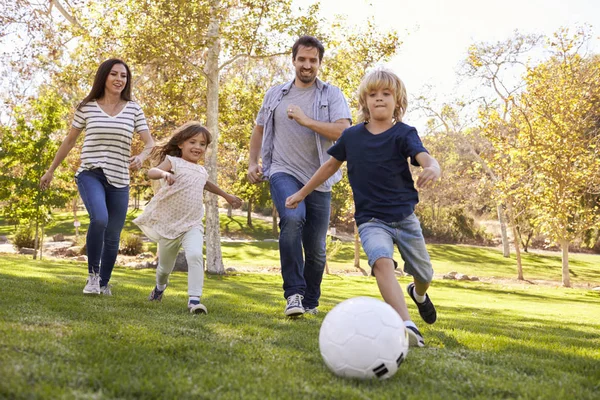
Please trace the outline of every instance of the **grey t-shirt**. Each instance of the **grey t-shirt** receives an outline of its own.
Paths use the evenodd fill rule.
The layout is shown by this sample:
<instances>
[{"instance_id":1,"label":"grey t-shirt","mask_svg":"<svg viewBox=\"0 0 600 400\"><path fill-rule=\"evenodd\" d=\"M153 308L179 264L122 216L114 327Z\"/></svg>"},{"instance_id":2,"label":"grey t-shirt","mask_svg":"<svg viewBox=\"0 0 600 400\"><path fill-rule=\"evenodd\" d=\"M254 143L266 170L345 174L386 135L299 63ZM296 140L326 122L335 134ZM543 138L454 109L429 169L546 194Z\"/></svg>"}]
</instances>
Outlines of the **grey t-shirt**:
<instances>
[{"instance_id":1,"label":"grey t-shirt","mask_svg":"<svg viewBox=\"0 0 600 400\"><path fill-rule=\"evenodd\" d=\"M298 88L293 84L288 94L282 98L281 102L274 111L274 131L273 154L271 170L271 175L278 172L282 172L292 175L305 185L320 166L318 151L315 138L315 132L299 124L295 120L287 118L287 110L289 105L298 105L309 118L314 119L314 105L316 90L315 84L308 88ZM316 191L330 191L322 185Z\"/></svg>"}]
</instances>

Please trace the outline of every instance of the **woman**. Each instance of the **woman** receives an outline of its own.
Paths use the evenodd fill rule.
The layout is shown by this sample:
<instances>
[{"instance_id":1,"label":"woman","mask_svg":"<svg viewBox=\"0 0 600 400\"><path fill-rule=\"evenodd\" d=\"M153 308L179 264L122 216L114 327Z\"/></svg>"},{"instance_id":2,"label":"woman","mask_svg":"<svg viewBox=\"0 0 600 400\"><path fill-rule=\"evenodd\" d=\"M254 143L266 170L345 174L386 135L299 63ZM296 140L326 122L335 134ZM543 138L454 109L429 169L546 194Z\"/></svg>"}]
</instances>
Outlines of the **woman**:
<instances>
[{"instance_id":1,"label":"woman","mask_svg":"<svg viewBox=\"0 0 600 400\"><path fill-rule=\"evenodd\" d=\"M77 107L69 133L59 148L51 166L41 179L40 185L43 190L50 185L55 170L65 158L76 143L77 138L82 131L86 131L81 154L81 164L75 176L79 192L90 217L90 224L86 239L89 276L82 293L111 295L111 289L108 285L117 256L121 231L124 224L128 206L129 194L129 169L136 170L140 168L154 146L142 109L131 97L131 73L129 67L120 59L110 59L103 62L98 68L91 91ZM134 132L138 133L145 145L144 150L136 156L131 156L131 145Z\"/></svg>"}]
</instances>

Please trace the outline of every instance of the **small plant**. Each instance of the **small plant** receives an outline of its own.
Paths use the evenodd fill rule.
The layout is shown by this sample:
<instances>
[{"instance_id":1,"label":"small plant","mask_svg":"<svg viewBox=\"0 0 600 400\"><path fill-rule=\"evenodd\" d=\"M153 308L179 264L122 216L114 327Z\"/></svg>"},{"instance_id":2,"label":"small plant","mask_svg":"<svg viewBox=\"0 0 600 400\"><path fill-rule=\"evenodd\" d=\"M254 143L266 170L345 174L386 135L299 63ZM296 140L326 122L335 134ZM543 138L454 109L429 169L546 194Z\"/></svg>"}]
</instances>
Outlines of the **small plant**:
<instances>
[{"instance_id":1,"label":"small plant","mask_svg":"<svg viewBox=\"0 0 600 400\"><path fill-rule=\"evenodd\" d=\"M18 227L13 238L13 244L16 249L19 250L22 248L33 248L35 244L34 231L32 227L28 225L23 225Z\"/></svg>"},{"instance_id":2,"label":"small plant","mask_svg":"<svg viewBox=\"0 0 600 400\"><path fill-rule=\"evenodd\" d=\"M139 254L143 252L143 242L141 237L137 235L127 233L123 232L121 236L120 251L121 254L134 256Z\"/></svg>"}]
</instances>

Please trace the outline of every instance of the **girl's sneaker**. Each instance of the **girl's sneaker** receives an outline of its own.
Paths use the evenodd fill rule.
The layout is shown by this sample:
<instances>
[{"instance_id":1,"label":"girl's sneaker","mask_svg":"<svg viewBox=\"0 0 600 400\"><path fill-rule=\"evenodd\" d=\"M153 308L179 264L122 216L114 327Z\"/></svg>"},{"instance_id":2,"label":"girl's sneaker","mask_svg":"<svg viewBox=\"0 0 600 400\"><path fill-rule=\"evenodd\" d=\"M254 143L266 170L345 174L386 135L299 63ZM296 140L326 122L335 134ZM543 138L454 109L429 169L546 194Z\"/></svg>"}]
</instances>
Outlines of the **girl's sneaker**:
<instances>
[{"instance_id":1,"label":"girl's sneaker","mask_svg":"<svg viewBox=\"0 0 600 400\"><path fill-rule=\"evenodd\" d=\"M85 294L100 294L100 278L98 274L89 274L89 276L86 282L86 284L83 290L84 295Z\"/></svg>"},{"instance_id":2,"label":"girl's sneaker","mask_svg":"<svg viewBox=\"0 0 600 400\"><path fill-rule=\"evenodd\" d=\"M192 300L188 302L188 310L193 314L207 314L207 308L197 300Z\"/></svg>"},{"instance_id":3,"label":"girl's sneaker","mask_svg":"<svg viewBox=\"0 0 600 400\"><path fill-rule=\"evenodd\" d=\"M163 291L157 290L159 289L155 286L148 298L149 301L161 301L163 296L164 290Z\"/></svg>"}]
</instances>

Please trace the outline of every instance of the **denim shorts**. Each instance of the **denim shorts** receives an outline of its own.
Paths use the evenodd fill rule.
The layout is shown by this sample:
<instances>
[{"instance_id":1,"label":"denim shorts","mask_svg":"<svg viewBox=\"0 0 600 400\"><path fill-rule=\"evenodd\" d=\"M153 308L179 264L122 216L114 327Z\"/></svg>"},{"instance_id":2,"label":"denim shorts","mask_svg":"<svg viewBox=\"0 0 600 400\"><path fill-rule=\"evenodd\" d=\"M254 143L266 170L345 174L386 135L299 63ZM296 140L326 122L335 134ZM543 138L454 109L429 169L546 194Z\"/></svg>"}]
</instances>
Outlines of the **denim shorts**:
<instances>
[{"instance_id":1,"label":"denim shorts","mask_svg":"<svg viewBox=\"0 0 600 400\"><path fill-rule=\"evenodd\" d=\"M377 260L381 258L388 258L394 260L394 266L397 267L397 263L393 258L395 243L404 262L404 271L419 281L425 283L431 282L433 275L433 271L429 255L426 248L420 224L414 213L402 221L391 223L385 222L374 218L367 222L361 224L358 229L363 248L368 258L368 262L372 269Z\"/></svg>"}]
</instances>

